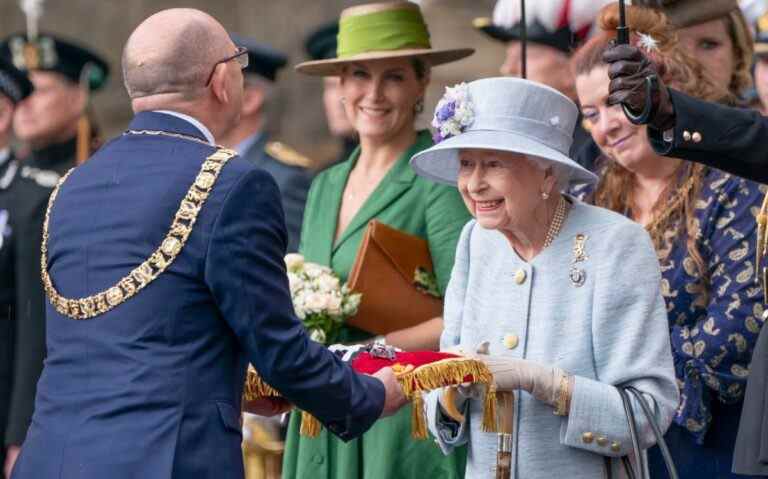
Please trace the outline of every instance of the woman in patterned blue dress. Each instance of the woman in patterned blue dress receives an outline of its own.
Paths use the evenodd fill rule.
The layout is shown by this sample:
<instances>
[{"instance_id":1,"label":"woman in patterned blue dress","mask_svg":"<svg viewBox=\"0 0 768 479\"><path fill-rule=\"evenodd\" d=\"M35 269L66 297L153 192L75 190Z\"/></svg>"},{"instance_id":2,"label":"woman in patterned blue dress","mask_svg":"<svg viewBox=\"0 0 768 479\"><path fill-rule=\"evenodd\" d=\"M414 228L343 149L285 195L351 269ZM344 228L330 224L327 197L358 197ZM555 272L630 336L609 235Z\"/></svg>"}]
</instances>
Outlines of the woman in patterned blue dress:
<instances>
[{"instance_id":1,"label":"woman in patterned blue dress","mask_svg":"<svg viewBox=\"0 0 768 479\"><path fill-rule=\"evenodd\" d=\"M673 356L682 399L666 437L681 478L715 478L734 477L730 471L748 369L754 345L762 324L764 297L755 275L756 212L760 207L762 192L758 184L710 168L656 155L648 143L645 128L629 123L620 106L606 106L609 79L602 55L615 35L618 18L614 4L601 11L600 24L604 32L589 41L575 55L573 63L584 122L603 154L599 171L601 180L594 190L577 192L595 204L623 213L646 226L657 249L663 276L662 289L667 305ZM699 66L679 48L663 14L633 6L629 10L629 25L633 39L657 65L665 83L690 95L712 101L721 101L728 96L701 76ZM666 477L658 448L650 450L651 477Z\"/></svg>"}]
</instances>

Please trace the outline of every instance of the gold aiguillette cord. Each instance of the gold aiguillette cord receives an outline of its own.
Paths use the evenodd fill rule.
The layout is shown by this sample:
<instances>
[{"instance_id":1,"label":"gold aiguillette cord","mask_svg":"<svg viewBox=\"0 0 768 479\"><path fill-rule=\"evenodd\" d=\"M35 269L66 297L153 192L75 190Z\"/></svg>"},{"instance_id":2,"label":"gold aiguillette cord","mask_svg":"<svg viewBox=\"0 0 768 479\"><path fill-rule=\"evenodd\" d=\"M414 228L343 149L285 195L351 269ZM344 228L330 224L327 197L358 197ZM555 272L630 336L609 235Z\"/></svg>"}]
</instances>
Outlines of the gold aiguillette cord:
<instances>
[{"instance_id":1,"label":"gold aiguillette cord","mask_svg":"<svg viewBox=\"0 0 768 479\"><path fill-rule=\"evenodd\" d=\"M768 301L768 268L762 266L768 247L768 194L765 195L761 208L757 216L757 222L756 257L755 269L756 273L755 281L758 282L762 279L762 285L764 293L765 300ZM763 274L761 279L760 271Z\"/></svg>"},{"instance_id":2,"label":"gold aiguillette cord","mask_svg":"<svg viewBox=\"0 0 768 479\"><path fill-rule=\"evenodd\" d=\"M514 393L510 391L497 392L499 422L498 445L496 471L496 479L508 479L511 477L512 457L512 436L514 424Z\"/></svg>"}]
</instances>

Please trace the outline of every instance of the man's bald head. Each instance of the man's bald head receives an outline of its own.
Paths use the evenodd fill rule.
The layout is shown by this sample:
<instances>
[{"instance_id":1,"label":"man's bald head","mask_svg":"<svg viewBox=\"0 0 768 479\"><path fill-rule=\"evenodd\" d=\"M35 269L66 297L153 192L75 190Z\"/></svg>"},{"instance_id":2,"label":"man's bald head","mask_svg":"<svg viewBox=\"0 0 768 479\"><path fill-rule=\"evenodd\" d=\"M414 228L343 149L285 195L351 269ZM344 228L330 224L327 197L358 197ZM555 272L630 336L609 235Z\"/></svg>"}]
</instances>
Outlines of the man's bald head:
<instances>
[{"instance_id":1,"label":"man's bald head","mask_svg":"<svg viewBox=\"0 0 768 479\"><path fill-rule=\"evenodd\" d=\"M127 41L123 52L122 63L125 86L131 99L141 98L162 94L177 94L186 99L194 98L204 87L207 79L216 62L233 53L235 48L223 26L211 16L199 10L178 8L164 10L149 17L136 28Z\"/></svg>"}]
</instances>

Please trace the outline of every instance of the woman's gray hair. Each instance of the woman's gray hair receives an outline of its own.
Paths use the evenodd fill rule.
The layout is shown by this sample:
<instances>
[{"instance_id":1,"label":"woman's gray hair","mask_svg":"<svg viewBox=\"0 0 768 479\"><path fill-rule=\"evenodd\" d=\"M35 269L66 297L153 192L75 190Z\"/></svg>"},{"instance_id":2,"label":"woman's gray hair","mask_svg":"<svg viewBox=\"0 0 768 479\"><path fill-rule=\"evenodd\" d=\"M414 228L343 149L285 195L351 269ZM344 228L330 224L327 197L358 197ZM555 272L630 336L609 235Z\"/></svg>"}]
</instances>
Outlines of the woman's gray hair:
<instances>
[{"instance_id":1,"label":"woman's gray hair","mask_svg":"<svg viewBox=\"0 0 768 479\"><path fill-rule=\"evenodd\" d=\"M562 164L535 156L525 155L528 160L543 170L551 169L556 179L555 187L558 192L562 192L566 191L570 182L572 172L571 168L566 165Z\"/></svg>"}]
</instances>

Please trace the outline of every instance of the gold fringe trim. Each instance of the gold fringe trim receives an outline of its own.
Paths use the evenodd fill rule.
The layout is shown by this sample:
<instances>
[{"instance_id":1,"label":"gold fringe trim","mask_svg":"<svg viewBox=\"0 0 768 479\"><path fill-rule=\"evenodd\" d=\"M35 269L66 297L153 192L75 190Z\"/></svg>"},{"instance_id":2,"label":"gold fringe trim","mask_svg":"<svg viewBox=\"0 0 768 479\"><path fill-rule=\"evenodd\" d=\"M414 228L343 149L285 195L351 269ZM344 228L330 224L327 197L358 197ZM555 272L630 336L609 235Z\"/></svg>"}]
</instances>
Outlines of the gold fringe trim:
<instances>
[{"instance_id":1,"label":"gold fringe trim","mask_svg":"<svg viewBox=\"0 0 768 479\"><path fill-rule=\"evenodd\" d=\"M415 368L396 364L393 367L404 394L412 403L412 436L417 439L427 439L427 431L423 393L450 385L461 384L467 376L472 376L473 382L486 385L482 429L486 432L498 432L496 413L496 390L493 378L485 363L475 359L458 357L446 359ZM249 365L244 392L244 398L249 401L261 397L281 397L280 393L262 380L255 370ZM321 423L309 413L302 411L300 434L309 437L315 437L319 435Z\"/></svg>"},{"instance_id":2,"label":"gold fringe trim","mask_svg":"<svg viewBox=\"0 0 768 479\"><path fill-rule=\"evenodd\" d=\"M316 437L319 435L321 428L321 424L319 420L306 411L302 411L302 415L300 429L300 435L312 438Z\"/></svg>"},{"instance_id":3,"label":"gold fringe trim","mask_svg":"<svg viewBox=\"0 0 768 479\"><path fill-rule=\"evenodd\" d=\"M496 432L498 428L496 414L496 390L493 378L485 363L479 360L468 358L449 358L412 369L406 368L405 372L397 375L405 396L413 402L412 421L412 436L417 439L426 439L426 421L422 395L423 391L431 391L452 384L461 384L467 376L472 376L474 383L486 384L486 394L484 400L484 408L482 429L486 432Z\"/></svg>"},{"instance_id":4,"label":"gold fringe trim","mask_svg":"<svg viewBox=\"0 0 768 479\"><path fill-rule=\"evenodd\" d=\"M422 392L418 391L414 393L412 401L412 429L411 434L414 439L422 440L427 439L427 429Z\"/></svg>"},{"instance_id":5,"label":"gold fringe trim","mask_svg":"<svg viewBox=\"0 0 768 479\"><path fill-rule=\"evenodd\" d=\"M494 383L487 386L486 393L484 400L484 406L482 426L482 432L498 432L497 409L497 402L496 387Z\"/></svg>"},{"instance_id":6,"label":"gold fringe trim","mask_svg":"<svg viewBox=\"0 0 768 479\"><path fill-rule=\"evenodd\" d=\"M243 396L245 400L250 401L264 397L280 397L282 396L277 390L266 384L251 365L249 365L245 382Z\"/></svg>"},{"instance_id":7,"label":"gold fringe trim","mask_svg":"<svg viewBox=\"0 0 768 479\"><path fill-rule=\"evenodd\" d=\"M420 366L397 376L406 397L413 399L415 391L429 391L453 384L461 384L466 376L472 376L474 383L493 384L493 377L483 361L467 358L449 358L440 361Z\"/></svg>"}]
</instances>

